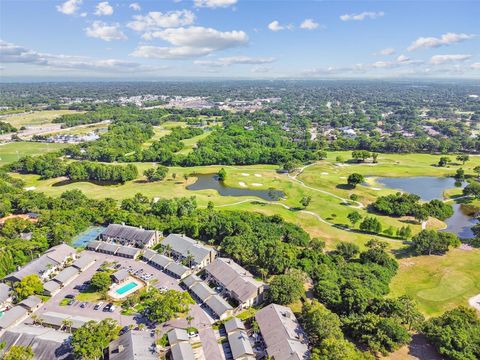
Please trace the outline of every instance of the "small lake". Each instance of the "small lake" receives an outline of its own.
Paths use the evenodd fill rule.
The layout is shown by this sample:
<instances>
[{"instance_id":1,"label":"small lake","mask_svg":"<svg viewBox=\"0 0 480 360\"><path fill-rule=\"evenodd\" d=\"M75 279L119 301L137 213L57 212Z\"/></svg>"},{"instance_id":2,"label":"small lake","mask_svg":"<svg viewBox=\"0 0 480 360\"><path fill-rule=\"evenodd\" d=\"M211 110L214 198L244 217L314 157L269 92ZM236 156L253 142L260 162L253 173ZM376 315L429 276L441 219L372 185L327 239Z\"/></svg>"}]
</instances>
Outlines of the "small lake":
<instances>
[{"instance_id":1,"label":"small lake","mask_svg":"<svg viewBox=\"0 0 480 360\"><path fill-rule=\"evenodd\" d=\"M272 189L268 190L254 190L246 188L241 188L227 187L224 183L219 181L217 175L211 174L201 174L196 176L197 180L194 184L187 186L187 190L202 190L211 189L215 190L222 196L230 196L241 197L245 196L254 197L258 197L267 201L276 201L286 196L282 191Z\"/></svg>"},{"instance_id":2,"label":"small lake","mask_svg":"<svg viewBox=\"0 0 480 360\"><path fill-rule=\"evenodd\" d=\"M85 247L90 241L95 240L100 233L106 228L101 226L100 226L96 226L94 227L90 227L86 230L76 236L72 239L72 245L75 247Z\"/></svg>"},{"instance_id":3,"label":"small lake","mask_svg":"<svg viewBox=\"0 0 480 360\"><path fill-rule=\"evenodd\" d=\"M442 177L418 176L420 177L408 177L390 178L382 177L376 178L376 182L386 188L399 190L403 192L411 193L420 196L423 201L430 201L434 199L438 199L443 200L443 192L448 189L465 186L466 182L458 184L454 178ZM467 205L457 204L452 201L448 203L453 206L454 211L454 215L445 221L447 225L446 231L452 232L463 238L473 238L474 235L470 228L477 223L476 219L472 217L474 210Z\"/></svg>"}]
</instances>

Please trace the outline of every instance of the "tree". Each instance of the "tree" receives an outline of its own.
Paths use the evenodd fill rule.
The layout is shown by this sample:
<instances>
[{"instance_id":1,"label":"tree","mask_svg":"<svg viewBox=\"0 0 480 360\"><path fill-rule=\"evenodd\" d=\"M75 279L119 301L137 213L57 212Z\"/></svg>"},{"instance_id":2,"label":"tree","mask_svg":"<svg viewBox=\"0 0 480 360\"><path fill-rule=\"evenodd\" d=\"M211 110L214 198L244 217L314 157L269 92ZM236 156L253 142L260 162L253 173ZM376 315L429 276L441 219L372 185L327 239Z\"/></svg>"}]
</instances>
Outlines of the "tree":
<instances>
[{"instance_id":1,"label":"tree","mask_svg":"<svg viewBox=\"0 0 480 360\"><path fill-rule=\"evenodd\" d=\"M424 324L422 331L429 341L435 346L439 353L448 359L457 360L471 360L480 359L480 321L474 309L461 306L446 312L441 316L429 319Z\"/></svg>"},{"instance_id":2,"label":"tree","mask_svg":"<svg viewBox=\"0 0 480 360\"><path fill-rule=\"evenodd\" d=\"M363 175L357 173L353 173L348 176L347 183L354 188L359 184L364 182L365 180L363 176Z\"/></svg>"},{"instance_id":3,"label":"tree","mask_svg":"<svg viewBox=\"0 0 480 360\"><path fill-rule=\"evenodd\" d=\"M410 226L402 226L397 232L397 236L403 239L407 240L411 237L412 233Z\"/></svg>"},{"instance_id":4,"label":"tree","mask_svg":"<svg viewBox=\"0 0 480 360\"><path fill-rule=\"evenodd\" d=\"M376 217L366 217L360 224L359 228L363 231L371 233L381 233L382 229L382 225Z\"/></svg>"},{"instance_id":5,"label":"tree","mask_svg":"<svg viewBox=\"0 0 480 360\"><path fill-rule=\"evenodd\" d=\"M86 323L72 334L70 343L75 357L84 360L97 360L102 358L104 349L107 348L111 341L115 340L118 336L118 333L120 329L115 320L108 318L97 322L93 320Z\"/></svg>"},{"instance_id":6,"label":"tree","mask_svg":"<svg viewBox=\"0 0 480 360\"><path fill-rule=\"evenodd\" d=\"M286 161L283 166L283 170L288 171L286 172L291 173L294 172L300 165L300 163L296 161Z\"/></svg>"},{"instance_id":7,"label":"tree","mask_svg":"<svg viewBox=\"0 0 480 360\"><path fill-rule=\"evenodd\" d=\"M298 277L287 274L279 275L274 277L270 284L269 295L269 299L271 302L283 305L292 303L299 300L304 293L303 283Z\"/></svg>"},{"instance_id":8,"label":"tree","mask_svg":"<svg viewBox=\"0 0 480 360\"><path fill-rule=\"evenodd\" d=\"M172 319L176 314L188 311L189 305L194 304L194 302L188 292L181 292L173 290L168 290L162 293L157 288L151 288L141 296L141 300L144 307L143 314L151 321L157 323L161 323Z\"/></svg>"},{"instance_id":9,"label":"tree","mask_svg":"<svg viewBox=\"0 0 480 360\"><path fill-rule=\"evenodd\" d=\"M68 319L64 319L62 322L62 327L68 329L69 333L71 333L73 322L72 320Z\"/></svg>"},{"instance_id":10,"label":"tree","mask_svg":"<svg viewBox=\"0 0 480 360\"><path fill-rule=\"evenodd\" d=\"M364 161L363 162L371 156L370 152L366 150L356 150L352 152L352 158L355 159L360 162L360 161Z\"/></svg>"},{"instance_id":11,"label":"tree","mask_svg":"<svg viewBox=\"0 0 480 360\"><path fill-rule=\"evenodd\" d=\"M371 154L373 163L378 163L378 158L379 154L377 153L373 153Z\"/></svg>"},{"instance_id":12,"label":"tree","mask_svg":"<svg viewBox=\"0 0 480 360\"><path fill-rule=\"evenodd\" d=\"M300 202L301 204L304 208L308 207L311 202L312 198L311 196L307 195L302 198Z\"/></svg>"},{"instance_id":13,"label":"tree","mask_svg":"<svg viewBox=\"0 0 480 360\"><path fill-rule=\"evenodd\" d=\"M423 207L419 207L414 210L413 213L414 218L420 223L421 223L428 220L429 215L428 211L424 208Z\"/></svg>"},{"instance_id":14,"label":"tree","mask_svg":"<svg viewBox=\"0 0 480 360\"><path fill-rule=\"evenodd\" d=\"M112 283L112 281L110 275L106 272L97 272L92 276L91 280L91 284L97 291L102 292L102 293L107 291L110 287Z\"/></svg>"},{"instance_id":15,"label":"tree","mask_svg":"<svg viewBox=\"0 0 480 360\"><path fill-rule=\"evenodd\" d=\"M460 168L456 170L455 179L460 180L464 180L465 178L465 172L463 168Z\"/></svg>"},{"instance_id":16,"label":"tree","mask_svg":"<svg viewBox=\"0 0 480 360\"><path fill-rule=\"evenodd\" d=\"M443 157L440 157L438 164L439 167L445 167L449 162L450 164L451 160L450 158L446 156L441 156Z\"/></svg>"},{"instance_id":17,"label":"tree","mask_svg":"<svg viewBox=\"0 0 480 360\"><path fill-rule=\"evenodd\" d=\"M155 168L150 168L144 171L144 174L149 182L161 181L162 180L167 176L168 171L168 167L159 165Z\"/></svg>"},{"instance_id":18,"label":"tree","mask_svg":"<svg viewBox=\"0 0 480 360\"><path fill-rule=\"evenodd\" d=\"M43 294L43 286L42 282L39 277L35 274L31 274L26 276L20 281L15 284L14 288L18 298L18 300L22 300L32 295L37 294Z\"/></svg>"},{"instance_id":19,"label":"tree","mask_svg":"<svg viewBox=\"0 0 480 360\"><path fill-rule=\"evenodd\" d=\"M357 211L353 211L347 215L348 220L351 222L353 228L356 224L356 223L362 219L362 216Z\"/></svg>"},{"instance_id":20,"label":"tree","mask_svg":"<svg viewBox=\"0 0 480 360\"><path fill-rule=\"evenodd\" d=\"M468 154L461 154L456 157L457 160L462 162L462 163L464 166L466 162L469 161L470 158Z\"/></svg>"},{"instance_id":21,"label":"tree","mask_svg":"<svg viewBox=\"0 0 480 360\"><path fill-rule=\"evenodd\" d=\"M474 172L476 172L478 177L479 175L480 177L480 166L477 166L473 168Z\"/></svg>"},{"instance_id":22,"label":"tree","mask_svg":"<svg viewBox=\"0 0 480 360\"><path fill-rule=\"evenodd\" d=\"M327 153L326 151L322 150L318 150L316 153L316 157L318 160L322 160L326 159L328 154Z\"/></svg>"},{"instance_id":23,"label":"tree","mask_svg":"<svg viewBox=\"0 0 480 360\"><path fill-rule=\"evenodd\" d=\"M34 359L35 354L34 353L31 346L12 345L8 351L3 355L2 359L5 360L29 360Z\"/></svg>"},{"instance_id":24,"label":"tree","mask_svg":"<svg viewBox=\"0 0 480 360\"><path fill-rule=\"evenodd\" d=\"M353 258L359 254L360 250L360 248L356 244L348 242L341 242L337 244L336 249L336 253L343 257L347 261Z\"/></svg>"},{"instance_id":25,"label":"tree","mask_svg":"<svg viewBox=\"0 0 480 360\"><path fill-rule=\"evenodd\" d=\"M224 168L221 168L218 173L218 177L219 181L223 182L224 181L225 181L227 176L226 172Z\"/></svg>"},{"instance_id":26,"label":"tree","mask_svg":"<svg viewBox=\"0 0 480 360\"><path fill-rule=\"evenodd\" d=\"M414 252L418 255L445 254L448 251L450 247L458 247L461 243L459 239L455 234L447 232L438 232L434 230L423 230L412 238L412 248Z\"/></svg>"},{"instance_id":27,"label":"tree","mask_svg":"<svg viewBox=\"0 0 480 360\"><path fill-rule=\"evenodd\" d=\"M313 347L320 346L325 339L332 338L343 338L343 334L341 328L341 323L339 317L326 308L322 304L315 300L310 303L305 303L302 310L301 321L305 331L308 334L308 338Z\"/></svg>"},{"instance_id":28,"label":"tree","mask_svg":"<svg viewBox=\"0 0 480 360\"><path fill-rule=\"evenodd\" d=\"M476 181L474 181L469 184L463 189L463 194L466 196L471 196L475 198L480 198L480 183Z\"/></svg>"}]
</instances>

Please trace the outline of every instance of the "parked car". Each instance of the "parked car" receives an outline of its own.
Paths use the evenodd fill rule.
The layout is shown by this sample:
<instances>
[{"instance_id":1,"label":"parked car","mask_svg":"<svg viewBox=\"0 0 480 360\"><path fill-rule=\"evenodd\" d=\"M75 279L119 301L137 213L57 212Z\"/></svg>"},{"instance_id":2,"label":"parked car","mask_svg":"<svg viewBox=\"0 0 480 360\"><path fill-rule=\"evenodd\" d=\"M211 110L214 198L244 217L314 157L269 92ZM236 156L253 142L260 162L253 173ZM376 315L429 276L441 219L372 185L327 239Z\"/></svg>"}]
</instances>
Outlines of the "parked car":
<instances>
[{"instance_id":1,"label":"parked car","mask_svg":"<svg viewBox=\"0 0 480 360\"><path fill-rule=\"evenodd\" d=\"M111 305L109 309L109 312L114 312L116 308L114 305Z\"/></svg>"},{"instance_id":2,"label":"parked car","mask_svg":"<svg viewBox=\"0 0 480 360\"><path fill-rule=\"evenodd\" d=\"M94 307L94 310L99 310L103 304L103 302L101 302L97 303Z\"/></svg>"},{"instance_id":3,"label":"parked car","mask_svg":"<svg viewBox=\"0 0 480 360\"><path fill-rule=\"evenodd\" d=\"M106 312L110 311L111 306L114 306L112 305L114 304L110 303L106 305L103 309L104 312Z\"/></svg>"},{"instance_id":4,"label":"parked car","mask_svg":"<svg viewBox=\"0 0 480 360\"><path fill-rule=\"evenodd\" d=\"M68 305L70 306L71 305L76 301L74 299L70 299L67 304Z\"/></svg>"},{"instance_id":5,"label":"parked car","mask_svg":"<svg viewBox=\"0 0 480 360\"><path fill-rule=\"evenodd\" d=\"M85 308L87 304L86 302L82 302L80 305L81 308Z\"/></svg>"},{"instance_id":6,"label":"parked car","mask_svg":"<svg viewBox=\"0 0 480 360\"><path fill-rule=\"evenodd\" d=\"M72 294L69 294L65 296L65 298L69 299L73 299L76 297Z\"/></svg>"}]
</instances>

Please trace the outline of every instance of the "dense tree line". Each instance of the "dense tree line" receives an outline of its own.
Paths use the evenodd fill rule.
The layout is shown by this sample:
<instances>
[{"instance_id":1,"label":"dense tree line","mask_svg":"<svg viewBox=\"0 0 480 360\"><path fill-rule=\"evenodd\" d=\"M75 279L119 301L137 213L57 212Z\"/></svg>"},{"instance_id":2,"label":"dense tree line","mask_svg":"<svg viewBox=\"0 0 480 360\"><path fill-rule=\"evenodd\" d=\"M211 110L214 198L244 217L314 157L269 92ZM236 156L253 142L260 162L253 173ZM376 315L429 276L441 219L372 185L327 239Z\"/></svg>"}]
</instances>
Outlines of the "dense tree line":
<instances>
[{"instance_id":1,"label":"dense tree line","mask_svg":"<svg viewBox=\"0 0 480 360\"><path fill-rule=\"evenodd\" d=\"M18 130L15 127L8 123L3 121L0 121L0 134L5 134L15 132Z\"/></svg>"},{"instance_id":2,"label":"dense tree line","mask_svg":"<svg viewBox=\"0 0 480 360\"><path fill-rule=\"evenodd\" d=\"M58 157L58 154L52 153L34 157L28 156L21 158L18 162L8 165L7 168L15 172L40 175L41 179L56 178L54 177L67 176L70 180L77 181L97 181L119 183L123 183L137 178L138 174L138 170L133 164L121 165L114 165L98 163L86 161L78 161L68 162Z\"/></svg>"},{"instance_id":3,"label":"dense tree line","mask_svg":"<svg viewBox=\"0 0 480 360\"><path fill-rule=\"evenodd\" d=\"M385 215L394 216L422 216L421 221L425 217L431 216L443 220L447 219L453 215L453 210L452 206L436 199L434 199L427 203L421 204L419 195L397 192L399 193L378 197L371 205L372 209L377 212Z\"/></svg>"}]
</instances>

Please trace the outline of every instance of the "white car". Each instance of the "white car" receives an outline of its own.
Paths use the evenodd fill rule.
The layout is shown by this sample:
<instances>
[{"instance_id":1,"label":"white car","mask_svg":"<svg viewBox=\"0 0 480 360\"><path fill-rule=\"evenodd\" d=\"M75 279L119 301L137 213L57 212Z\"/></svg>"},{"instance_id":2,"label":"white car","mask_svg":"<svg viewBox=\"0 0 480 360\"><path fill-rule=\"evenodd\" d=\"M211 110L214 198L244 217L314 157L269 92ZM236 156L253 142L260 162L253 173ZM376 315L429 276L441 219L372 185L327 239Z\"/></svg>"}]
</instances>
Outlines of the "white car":
<instances>
[{"instance_id":1,"label":"white car","mask_svg":"<svg viewBox=\"0 0 480 360\"><path fill-rule=\"evenodd\" d=\"M112 312L114 312L116 309L117 308L113 305L111 306L109 311Z\"/></svg>"}]
</instances>

